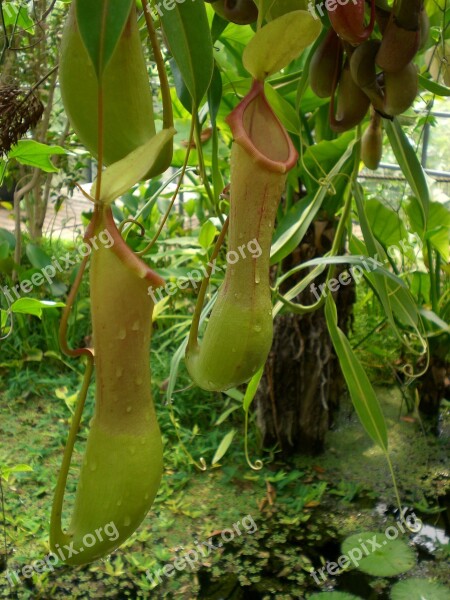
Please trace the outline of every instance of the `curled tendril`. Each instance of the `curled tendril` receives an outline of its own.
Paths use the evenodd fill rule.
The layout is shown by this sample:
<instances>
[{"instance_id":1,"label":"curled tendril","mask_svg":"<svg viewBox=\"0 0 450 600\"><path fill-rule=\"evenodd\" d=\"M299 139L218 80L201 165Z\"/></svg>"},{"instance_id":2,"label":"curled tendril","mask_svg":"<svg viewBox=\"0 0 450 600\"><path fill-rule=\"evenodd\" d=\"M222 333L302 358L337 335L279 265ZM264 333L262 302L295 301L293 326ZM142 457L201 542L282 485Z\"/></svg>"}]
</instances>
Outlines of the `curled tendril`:
<instances>
[{"instance_id":1,"label":"curled tendril","mask_svg":"<svg viewBox=\"0 0 450 600\"><path fill-rule=\"evenodd\" d=\"M251 462L248 451L248 410L245 410L245 426L244 443L245 457L248 464L252 470L257 471L261 470L263 468L264 464L262 460L258 459L253 463Z\"/></svg>"},{"instance_id":2,"label":"curled tendril","mask_svg":"<svg viewBox=\"0 0 450 600\"><path fill-rule=\"evenodd\" d=\"M118 227L119 232L122 233L122 231L125 225L129 223L129 224L136 225L139 229L139 233L138 235L143 238L145 235L145 227L135 219L133 218L130 218L123 220Z\"/></svg>"}]
</instances>

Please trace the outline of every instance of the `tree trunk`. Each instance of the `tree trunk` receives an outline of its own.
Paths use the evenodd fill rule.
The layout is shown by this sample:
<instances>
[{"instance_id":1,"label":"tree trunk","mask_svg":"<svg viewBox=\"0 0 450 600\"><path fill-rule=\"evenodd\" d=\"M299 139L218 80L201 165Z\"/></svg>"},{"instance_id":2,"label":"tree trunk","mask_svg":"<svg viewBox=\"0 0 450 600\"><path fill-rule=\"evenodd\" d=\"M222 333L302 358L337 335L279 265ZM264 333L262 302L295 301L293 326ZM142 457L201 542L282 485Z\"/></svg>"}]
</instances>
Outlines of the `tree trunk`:
<instances>
[{"instance_id":1,"label":"tree trunk","mask_svg":"<svg viewBox=\"0 0 450 600\"><path fill-rule=\"evenodd\" d=\"M262 436L263 446L277 445L285 455L295 453L317 454L323 450L326 433L332 424L334 415L339 406L339 399L344 390L344 382L327 329L323 308L310 314L302 315L285 312L275 318L273 344L255 401L257 420ZM334 233L334 225L326 222L316 222L314 228L310 228L302 243L284 266L284 271L313 258L321 256L330 249ZM345 333L351 327L353 306L355 299L354 285L341 286L334 295L339 317L339 325ZM295 301L312 305L317 299L308 287ZM336 271L336 275L347 269L343 264ZM285 291L296 283L292 277ZM306 271L301 271L301 278L305 275Z\"/></svg>"}]
</instances>

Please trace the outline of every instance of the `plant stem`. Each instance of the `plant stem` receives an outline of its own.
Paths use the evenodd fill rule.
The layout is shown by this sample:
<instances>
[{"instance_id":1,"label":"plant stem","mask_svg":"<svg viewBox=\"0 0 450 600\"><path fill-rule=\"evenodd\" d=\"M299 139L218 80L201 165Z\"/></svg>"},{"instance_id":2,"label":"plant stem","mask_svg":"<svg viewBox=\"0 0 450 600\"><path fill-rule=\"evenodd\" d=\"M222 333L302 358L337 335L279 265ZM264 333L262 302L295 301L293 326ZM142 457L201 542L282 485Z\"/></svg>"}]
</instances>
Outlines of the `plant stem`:
<instances>
[{"instance_id":1,"label":"plant stem","mask_svg":"<svg viewBox=\"0 0 450 600\"><path fill-rule=\"evenodd\" d=\"M146 23L149 37L153 51L154 57L158 72L160 83L160 87L163 105L163 127L166 129L173 127L173 113L172 102L170 92L170 87L164 64L164 60L162 55L150 11L150 6L147 0L142 0L142 4L144 9L144 16Z\"/></svg>"}]
</instances>

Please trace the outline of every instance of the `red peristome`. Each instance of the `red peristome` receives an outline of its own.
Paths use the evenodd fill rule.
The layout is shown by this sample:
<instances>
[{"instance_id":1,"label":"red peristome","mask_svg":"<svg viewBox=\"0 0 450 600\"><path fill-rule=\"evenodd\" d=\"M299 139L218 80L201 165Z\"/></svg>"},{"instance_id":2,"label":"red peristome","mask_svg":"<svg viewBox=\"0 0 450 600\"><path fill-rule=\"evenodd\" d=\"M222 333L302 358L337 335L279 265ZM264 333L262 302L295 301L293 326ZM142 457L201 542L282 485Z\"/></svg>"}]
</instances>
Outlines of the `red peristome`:
<instances>
[{"instance_id":1,"label":"red peristome","mask_svg":"<svg viewBox=\"0 0 450 600\"><path fill-rule=\"evenodd\" d=\"M265 95L263 82L254 80L251 90L233 111L228 116L226 120L233 134L235 142L244 148L256 161L271 172L286 173L295 166L298 159L298 154L286 130L273 111Z\"/></svg>"},{"instance_id":2,"label":"red peristome","mask_svg":"<svg viewBox=\"0 0 450 600\"><path fill-rule=\"evenodd\" d=\"M371 35L373 31L375 22L375 0L371 0L371 14L370 23L366 26L364 25L365 5L365 0L349 0L346 5L337 4L333 9L328 8L328 15L333 28L340 37L345 41L351 44L357 45L368 39Z\"/></svg>"}]
</instances>

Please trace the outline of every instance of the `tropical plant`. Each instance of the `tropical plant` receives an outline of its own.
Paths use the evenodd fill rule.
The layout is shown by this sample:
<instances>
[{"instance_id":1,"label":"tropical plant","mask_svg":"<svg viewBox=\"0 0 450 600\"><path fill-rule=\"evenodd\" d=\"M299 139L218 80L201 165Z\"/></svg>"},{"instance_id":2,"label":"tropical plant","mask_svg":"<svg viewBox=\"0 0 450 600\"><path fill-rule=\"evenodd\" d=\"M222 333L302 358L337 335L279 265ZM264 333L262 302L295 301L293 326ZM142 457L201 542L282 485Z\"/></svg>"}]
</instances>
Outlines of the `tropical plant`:
<instances>
[{"instance_id":1,"label":"tropical plant","mask_svg":"<svg viewBox=\"0 0 450 600\"><path fill-rule=\"evenodd\" d=\"M404 350L403 374L409 385L428 370L428 337L448 339L448 292L443 289L447 274L442 267L449 228L431 197L424 171L402 125L401 114L411 115L419 87L427 94L450 95L436 63L445 53L449 16L445 3L397 0L392 6L382 0L334 6L326 11L300 0L252 0L150 4L131 0L72 0L62 38L59 77L63 105L74 130L100 167L88 197L94 207L83 243L88 248L66 302L60 326L60 349L71 357L85 357L86 372L73 417L54 500L50 538L53 549L72 544L75 551L66 560L77 565L104 556L127 539L143 519L157 493L161 472L161 439L150 392L149 348L153 314L163 310L179 280L166 286L156 270L164 265L165 253L156 247L165 224L177 231L180 223L169 216L186 179L200 198L193 210L201 225L197 246L206 273L189 328L191 302L177 310L189 315L175 331L180 345L173 357L166 396L170 404L183 357L194 382L205 389L223 391L250 382L241 397L247 421L254 397L265 444L278 443L283 450L320 450L345 382L357 413L366 432L386 456L392 475L387 428L374 388L347 336L351 322L353 286L364 276L386 315L386 320ZM383 128L413 195L404 210L423 245L431 308L424 311L416 289L391 259L386 231L377 224L383 209L370 202L358 178L362 161L373 170L381 161ZM48 156L65 153L58 146L41 146L48 132L53 98L49 99L38 140L19 139L38 119L38 106L32 103L27 121L1 123L10 136L6 163L33 164L33 179L15 192L16 236L10 279L15 282L20 261L20 199L37 186L47 160L49 173L57 169ZM65 533L61 524L66 479L94 364L97 373L96 410L90 430L70 527ZM84 348L72 349L67 340L68 326L84 272L90 266L90 307L94 336ZM178 181L161 218L156 203L164 185L157 179L170 165L178 167ZM141 38L151 43L151 68L157 76L163 115L156 119ZM118 538L82 548L86 536L105 524L102 520L118 523ZM173 259L172 276L185 259L175 236L165 241ZM130 188L151 177L143 206L135 206ZM14 23L3 22L5 48L10 49L20 11L16 6ZM56 69L36 74L33 92L50 79L56 87ZM439 49L432 58L434 81L421 57L432 45ZM214 278L215 262L220 255L228 263L223 281ZM217 450L213 464L223 457L235 435L230 431ZM40 213L33 236L38 238L48 196L35 202ZM4 89L5 106L15 116L19 91L11 98ZM130 231L133 224L150 237L148 243ZM5 238L0 245L6 257L13 242ZM209 284L221 283L220 289L207 297ZM201 342L197 335L212 310ZM13 311L2 311L2 329ZM112 245L96 244L104 233ZM220 247L228 233L227 255ZM165 293L157 302L153 297L162 287ZM355 215L361 232L352 226ZM337 387L330 383L339 373Z\"/></svg>"}]
</instances>

